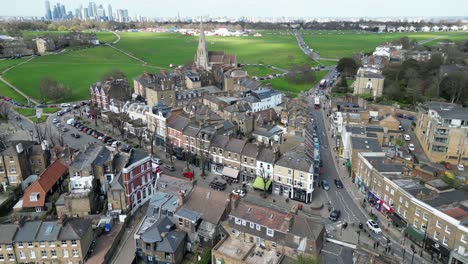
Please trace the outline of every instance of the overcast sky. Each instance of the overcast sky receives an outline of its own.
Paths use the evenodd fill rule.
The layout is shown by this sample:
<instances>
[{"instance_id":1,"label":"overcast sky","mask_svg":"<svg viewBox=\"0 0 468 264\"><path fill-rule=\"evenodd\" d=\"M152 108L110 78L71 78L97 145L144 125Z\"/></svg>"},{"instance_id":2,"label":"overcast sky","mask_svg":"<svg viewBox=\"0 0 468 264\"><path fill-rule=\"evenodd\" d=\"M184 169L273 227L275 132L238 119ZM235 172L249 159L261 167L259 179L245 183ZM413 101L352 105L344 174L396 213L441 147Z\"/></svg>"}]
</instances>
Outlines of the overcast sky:
<instances>
[{"instance_id":1,"label":"overcast sky","mask_svg":"<svg viewBox=\"0 0 468 264\"><path fill-rule=\"evenodd\" d=\"M274 17L284 16L305 17L371 17L394 16L468 16L468 0L229 0L225 1L221 0L100 0L95 3L104 5L107 13L107 6L110 2L114 9L128 9L131 16L138 14L149 17L175 17L179 11L181 16L198 16L203 15L236 17L241 16ZM43 0L0 0L0 16L44 16L45 10ZM87 6L90 1L74 0L65 0L57 1L51 0L51 5L59 2L66 5L67 11L73 11L81 5Z\"/></svg>"}]
</instances>

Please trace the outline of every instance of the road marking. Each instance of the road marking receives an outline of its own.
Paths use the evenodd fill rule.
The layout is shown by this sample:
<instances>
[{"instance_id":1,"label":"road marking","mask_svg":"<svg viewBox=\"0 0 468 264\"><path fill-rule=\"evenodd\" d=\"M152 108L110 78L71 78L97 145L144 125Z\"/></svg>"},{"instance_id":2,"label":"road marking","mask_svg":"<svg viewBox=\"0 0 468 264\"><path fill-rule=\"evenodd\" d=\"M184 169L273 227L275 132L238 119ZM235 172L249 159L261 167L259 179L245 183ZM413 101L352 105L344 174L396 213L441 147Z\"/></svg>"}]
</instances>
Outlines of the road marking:
<instances>
[{"instance_id":1,"label":"road marking","mask_svg":"<svg viewBox=\"0 0 468 264\"><path fill-rule=\"evenodd\" d=\"M338 257L339 255L335 253L322 249L322 252L324 252Z\"/></svg>"}]
</instances>

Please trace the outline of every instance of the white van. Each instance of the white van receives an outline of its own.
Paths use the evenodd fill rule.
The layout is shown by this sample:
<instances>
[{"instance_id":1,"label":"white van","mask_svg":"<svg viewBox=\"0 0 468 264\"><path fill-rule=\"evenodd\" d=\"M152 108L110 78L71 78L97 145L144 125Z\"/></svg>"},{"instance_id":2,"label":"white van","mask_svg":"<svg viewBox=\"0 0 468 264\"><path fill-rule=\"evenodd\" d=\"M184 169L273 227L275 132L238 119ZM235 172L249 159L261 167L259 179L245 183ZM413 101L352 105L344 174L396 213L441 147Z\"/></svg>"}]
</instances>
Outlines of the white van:
<instances>
[{"instance_id":1,"label":"white van","mask_svg":"<svg viewBox=\"0 0 468 264\"><path fill-rule=\"evenodd\" d=\"M68 119L67 122L68 125L73 125L76 121L72 118L70 119Z\"/></svg>"}]
</instances>

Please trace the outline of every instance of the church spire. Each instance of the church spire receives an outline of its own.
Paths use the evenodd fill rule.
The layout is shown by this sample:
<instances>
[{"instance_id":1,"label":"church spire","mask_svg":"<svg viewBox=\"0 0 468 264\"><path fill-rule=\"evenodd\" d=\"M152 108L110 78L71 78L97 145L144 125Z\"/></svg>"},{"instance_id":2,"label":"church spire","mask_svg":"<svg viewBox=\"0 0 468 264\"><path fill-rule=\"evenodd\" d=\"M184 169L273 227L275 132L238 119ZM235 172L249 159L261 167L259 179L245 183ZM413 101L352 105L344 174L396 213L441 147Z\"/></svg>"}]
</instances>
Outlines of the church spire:
<instances>
[{"instance_id":1,"label":"church spire","mask_svg":"<svg viewBox=\"0 0 468 264\"><path fill-rule=\"evenodd\" d=\"M203 26L203 20L201 17L200 28L200 33L199 42L197 50L195 57L195 67L203 69L208 70L208 51L205 39L205 36Z\"/></svg>"}]
</instances>

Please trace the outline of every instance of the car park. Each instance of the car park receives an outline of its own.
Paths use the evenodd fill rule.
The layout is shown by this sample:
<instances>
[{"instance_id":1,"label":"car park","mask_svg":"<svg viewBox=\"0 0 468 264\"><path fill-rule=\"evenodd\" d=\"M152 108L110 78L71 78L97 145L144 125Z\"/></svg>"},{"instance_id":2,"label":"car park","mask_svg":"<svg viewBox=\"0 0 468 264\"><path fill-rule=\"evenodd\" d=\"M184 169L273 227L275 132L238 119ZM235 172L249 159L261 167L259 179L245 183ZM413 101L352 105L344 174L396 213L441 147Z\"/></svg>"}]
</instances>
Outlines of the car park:
<instances>
[{"instance_id":1,"label":"car park","mask_svg":"<svg viewBox=\"0 0 468 264\"><path fill-rule=\"evenodd\" d=\"M415 147L414 144L410 143L408 146L408 150L411 151L415 151Z\"/></svg>"},{"instance_id":2,"label":"car park","mask_svg":"<svg viewBox=\"0 0 468 264\"><path fill-rule=\"evenodd\" d=\"M331 221L337 221L339 218L341 214L341 211L337 209L333 209L330 213L329 218Z\"/></svg>"},{"instance_id":3,"label":"car park","mask_svg":"<svg viewBox=\"0 0 468 264\"><path fill-rule=\"evenodd\" d=\"M322 180L322 181L321 185L322 183L322 188L327 191L331 188L330 187L329 184L327 180Z\"/></svg>"},{"instance_id":4,"label":"car park","mask_svg":"<svg viewBox=\"0 0 468 264\"><path fill-rule=\"evenodd\" d=\"M334 180L335 186L339 189L343 189L344 187L344 186L341 180L337 179Z\"/></svg>"},{"instance_id":5,"label":"car park","mask_svg":"<svg viewBox=\"0 0 468 264\"><path fill-rule=\"evenodd\" d=\"M368 220L367 222L367 226L370 230L371 231L375 233L375 234L379 234L383 232L382 231L380 227L378 225L374 220Z\"/></svg>"}]
</instances>

